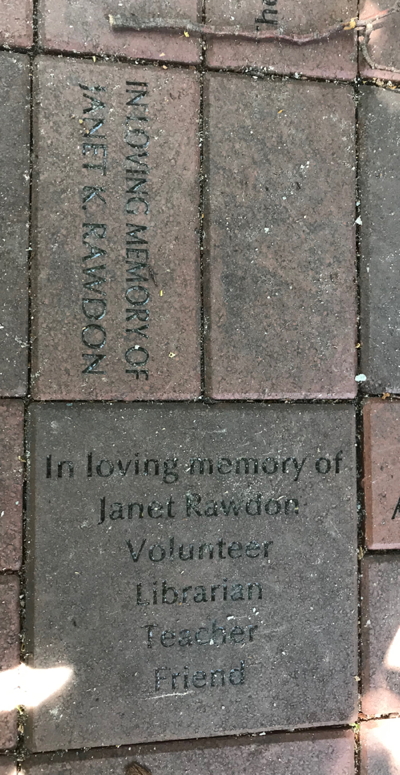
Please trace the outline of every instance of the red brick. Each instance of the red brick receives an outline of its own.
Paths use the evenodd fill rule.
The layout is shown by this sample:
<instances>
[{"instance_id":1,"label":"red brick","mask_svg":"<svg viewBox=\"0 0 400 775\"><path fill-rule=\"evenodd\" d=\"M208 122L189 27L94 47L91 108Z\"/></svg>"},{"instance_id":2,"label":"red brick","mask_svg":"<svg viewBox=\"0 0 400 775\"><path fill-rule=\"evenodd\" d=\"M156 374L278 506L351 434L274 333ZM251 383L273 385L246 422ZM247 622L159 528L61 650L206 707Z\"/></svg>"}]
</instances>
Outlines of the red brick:
<instances>
[{"instance_id":1,"label":"red brick","mask_svg":"<svg viewBox=\"0 0 400 775\"><path fill-rule=\"evenodd\" d=\"M0 775L16 775L17 770L14 762L9 758L5 756L0 756Z\"/></svg>"},{"instance_id":2,"label":"red brick","mask_svg":"<svg viewBox=\"0 0 400 775\"><path fill-rule=\"evenodd\" d=\"M0 7L0 44L12 47L30 47L33 43L33 0L1 0Z\"/></svg>"},{"instance_id":3,"label":"red brick","mask_svg":"<svg viewBox=\"0 0 400 775\"><path fill-rule=\"evenodd\" d=\"M256 81L245 76L217 74L206 78L208 222L206 294L207 309L206 374L208 395L220 399L313 398L352 398L355 393L355 291L354 190L355 177L353 92L348 86L299 82Z\"/></svg>"},{"instance_id":4,"label":"red brick","mask_svg":"<svg viewBox=\"0 0 400 775\"><path fill-rule=\"evenodd\" d=\"M29 242L29 171L30 113L29 59L25 55L0 52L0 97L2 124L0 136L0 207L1 211L0 230L0 269L1 273L0 294L0 397L24 396L26 392L28 357L28 290L27 261ZM2 12L0 8L0 28Z\"/></svg>"},{"instance_id":5,"label":"red brick","mask_svg":"<svg viewBox=\"0 0 400 775\"><path fill-rule=\"evenodd\" d=\"M390 15L387 20L383 22L381 27L372 32L368 49L370 57L375 65L379 65L379 68L371 68L360 51L360 72L363 78L369 78L386 79L396 82L400 82L400 49L399 45L400 31L400 12ZM392 0L363 0L360 5L360 18L363 19L373 16L382 11L393 6ZM397 73L385 68L391 67L397 69Z\"/></svg>"},{"instance_id":6,"label":"red brick","mask_svg":"<svg viewBox=\"0 0 400 775\"><path fill-rule=\"evenodd\" d=\"M98 750L85 753L73 753L32 756L23 764L23 773L29 775L53 775L58 772L67 775L135 775L142 771L138 766L155 775L206 775L212 773L216 775L241 775L245 772L267 773L271 775L337 775L355 775L354 760L354 741L352 732L324 732L278 735L274 734L267 737L213 740L204 740L200 742L178 743L166 746L134 746L111 751Z\"/></svg>"},{"instance_id":7,"label":"red brick","mask_svg":"<svg viewBox=\"0 0 400 775\"><path fill-rule=\"evenodd\" d=\"M190 399L200 394L199 269L198 211L199 201L199 154L198 139L199 81L196 73L156 68L60 59L40 58L37 66L39 107L36 118L35 146L38 159L35 178L35 208L37 223L37 259L33 279L33 322L34 332L33 371L34 397L40 399ZM135 110L126 104L134 98L125 81L147 82L147 95L140 98ZM105 106L90 111L90 93L78 85L100 85L107 90L93 93L105 97ZM137 138L140 146L145 140L148 156L128 162L127 157L141 150L130 147ZM104 125L90 137L84 131L94 125L92 116L104 118ZM107 152L106 167L90 170L83 165L96 163ZM124 142L128 116L132 112L140 118L131 120L128 138L132 143ZM106 355L95 367L97 374L86 371L99 355ZM139 228L135 241L128 233L131 222ZM92 301L83 308L83 298L101 299L101 307ZM84 149L99 153L99 157L83 156ZM97 190L93 200L88 195ZM126 168L133 172L128 179Z\"/></svg>"},{"instance_id":8,"label":"red brick","mask_svg":"<svg viewBox=\"0 0 400 775\"><path fill-rule=\"evenodd\" d=\"M400 775L399 737L400 735L400 719L391 719L366 722L361 724L360 732L361 752L361 775Z\"/></svg>"},{"instance_id":9,"label":"red brick","mask_svg":"<svg viewBox=\"0 0 400 775\"><path fill-rule=\"evenodd\" d=\"M366 518L366 540L369 549L400 549L400 471L400 402L389 402L376 399L368 400L364 408L364 479Z\"/></svg>"},{"instance_id":10,"label":"red brick","mask_svg":"<svg viewBox=\"0 0 400 775\"><path fill-rule=\"evenodd\" d=\"M0 570L19 570L21 563L22 535L23 481L23 461L24 407L22 401L14 400L2 400L0 404L0 425L1 429L0 446Z\"/></svg>"},{"instance_id":11,"label":"red brick","mask_svg":"<svg viewBox=\"0 0 400 775\"><path fill-rule=\"evenodd\" d=\"M362 659L362 687L363 691L362 708L363 712L370 716L400 712L400 598L399 594L400 578L400 556L375 556L364 557L362 568L362 624L361 637Z\"/></svg>"},{"instance_id":12,"label":"red brick","mask_svg":"<svg viewBox=\"0 0 400 775\"><path fill-rule=\"evenodd\" d=\"M193 22L200 21L200 0L169 0L160 4L158 0L135 0L129 3L119 0L39 0L39 34L41 43L45 48L96 54L113 54L138 59L150 59L175 62L198 63L200 58L200 44L198 40L180 35L163 35L157 32L145 34L115 31L110 28L108 17L110 13L127 13L131 10L137 17L147 20L156 18L189 20Z\"/></svg>"},{"instance_id":13,"label":"red brick","mask_svg":"<svg viewBox=\"0 0 400 775\"><path fill-rule=\"evenodd\" d=\"M15 576L0 576L0 671L7 670L17 667L19 663L19 579ZM17 718L16 711L0 712L0 749L12 748L16 744L17 734Z\"/></svg>"},{"instance_id":14,"label":"red brick","mask_svg":"<svg viewBox=\"0 0 400 775\"><path fill-rule=\"evenodd\" d=\"M232 39L218 40L210 40L207 44L207 64L211 67L225 67L229 68L250 67L262 68L269 72L285 74L296 73L313 77L341 79L351 79L356 76L357 62L355 38L353 32L344 32L328 41L298 46L270 41L261 42L241 41ZM218 26L242 26L246 29L262 28L284 34L308 34L312 32L323 32L339 21L349 19L357 14L357 0L328 0L323 3L316 4L310 0L276 0L278 26L264 24L256 25L255 20L267 6L260 0L247 0L241 3L234 3L230 0L206 0L207 21Z\"/></svg>"}]
</instances>

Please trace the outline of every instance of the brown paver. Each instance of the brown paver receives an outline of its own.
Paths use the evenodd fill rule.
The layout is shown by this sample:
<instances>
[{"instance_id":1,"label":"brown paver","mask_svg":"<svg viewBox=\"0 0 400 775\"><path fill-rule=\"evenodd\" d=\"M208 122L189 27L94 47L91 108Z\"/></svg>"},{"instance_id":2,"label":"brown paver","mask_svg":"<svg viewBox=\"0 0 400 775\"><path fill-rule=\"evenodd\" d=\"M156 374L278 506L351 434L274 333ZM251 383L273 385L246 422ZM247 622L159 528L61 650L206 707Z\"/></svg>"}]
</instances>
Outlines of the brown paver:
<instances>
[{"instance_id":1,"label":"brown paver","mask_svg":"<svg viewBox=\"0 0 400 775\"><path fill-rule=\"evenodd\" d=\"M177 35L167 35L156 32L146 34L131 32L112 31L109 22L109 14L125 14L134 13L139 19L150 20L155 18L197 21L201 19L201 0L163 0L162 4L156 0L80 0L39 0L39 39L44 48L83 53L102 54L114 54L131 58L190 63L198 63L200 59L200 43L198 39Z\"/></svg>"},{"instance_id":2,"label":"brown paver","mask_svg":"<svg viewBox=\"0 0 400 775\"><path fill-rule=\"evenodd\" d=\"M1 163L0 168L0 268L1 272L0 295L0 396L23 396L26 391L28 352L28 289L27 266L29 230L29 135L30 119L29 60L27 56L0 51L0 100L2 116L2 126L0 136ZM0 17L0 30L4 6L1 2ZM14 12L10 4L10 14Z\"/></svg>"},{"instance_id":3,"label":"brown paver","mask_svg":"<svg viewBox=\"0 0 400 775\"><path fill-rule=\"evenodd\" d=\"M22 535L23 481L23 444L24 422L24 409L23 402L18 400L2 400L0 404L0 425L1 429L0 444L0 571L9 570L19 570L21 563Z\"/></svg>"},{"instance_id":4,"label":"brown paver","mask_svg":"<svg viewBox=\"0 0 400 775\"><path fill-rule=\"evenodd\" d=\"M354 132L353 91L347 86L298 82L257 81L243 76L217 74L206 78L207 144L206 148L208 209L206 300L206 375L208 395L218 398L352 398L355 393L355 349Z\"/></svg>"},{"instance_id":5,"label":"brown paver","mask_svg":"<svg viewBox=\"0 0 400 775\"><path fill-rule=\"evenodd\" d=\"M354 409L345 405L311 406L175 403L161 404L35 404L31 409L30 452L33 463L30 489L27 647L33 668L69 667L73 674L63 689L31 711L28 746L35 751L224 735L255 731L350 723L357 714L357 635L355 453Z\"/></svg>"},{"instance_id":6,"label":"brown paver","mask_svg":"<svg viewBox=\"0 0 400 775\"><path fill-rule=\"evenodd\" d=\"M380 28L371 33L370 42L368 46L368 52L373 63L380 66L372 69L360 51L360 75L365 78L388 79L395 83L400 81L400 51L399 47L400 29L400 13L397 12L384 21ZM365 19L393 6L394 2L390 0L363 0L360 5L360 18ZM393 68L399 72L393 72L390 68Z\"/></svg>"},{"instance_id":7,"label":"brown paver","mask_svg":"<svg viewBox=\"0 0 400 775\"><path fill-rule=\"evenodd\" d=\"M22 772L31 775L53 775L56 768L58 772L74 775L136 775L149 772L153 775L206 775L210 773L217 775L240 775L244 772L259 772L271 775L334 775L354 775L354 745L352 732L326 732L321 733L272 735L265 739L243 738L239 740L203 740L199 743L177 743L172 745L131 747L109 752L100 751L76 754L54 754L50 756L33 756L23 763Z\"/></svg>"},{"instance_id":8,"label":"brown paver","mask_svg":"<svg viewBox=\"0 0 400 775\"><path fill-rule=\"evenodd\" d=\"M16 667L19 663L19 579L15 576L0 576L0 675L2 670L8 670ZM0 711L0 749L12 748L16 744L17 734L17 720L16 711Z\"/></svg>"},{"instance_id":9,"label":"brown paver","mask_svg":"<svg viewBox=\"0 0 400 775\"><path fill-rule=\"evenodd\" d=\"M113 64L41 58L37 67L38 100L35 139L37 161L35 181L35 212L37 236L33 308L34 347L33 352L33 392L36 399L190 399L200 394L199 273L198 207L199 203L199 157L198 136L199 84L197 73Z\"/></svg>"},{"instance_id":10,"label":"brown paver","mask_svg":"<svg viewBox=\"0 0 400 775\"><path fill-rule=\"evenodd\" d=\"M14 47L30 47L33 43L33 0L1 0L0 9L0 45ZM3 132L5 128L3 124ZM4 158L4 153L1 157Z\"/></svg>"},{"instance_id":11,"label":"brown paver","mask_svg":"<svg viewBox=\"0 0 400 775\"><path fill-rule=\"evenodd\" d=\"M362 568L362 630L361 634L363 695L362 709L368 716L400 712L400 598L399 594L400 572L400 556L381 556L377 555L364 558Z\"/></svg>"},{"instance_id":12,"label":"brown paver","mask_svg":"<svg viewBox=\"0 0 400 775\"><path fill-rule=\"evenodd\" d=\"M365 85L361 90L361 98L359 108L360 169L359 179L361 200L361 256L360 271L361 293L361 370L367 378L362 387L369 393L400 392L400 331L398 310L399 302L398 266L399 259L400 227L396 215L400 186L400 151L398 138L400 133L400 92Z\"/></svg>"},{"instance_id":13,"label":"brown paver","mask_svg":"<svg viewBox=\"0 0 400 775\"><path fill-rule=\"evenodd\" d=\"M400 402L389 402L376 399L367 401L363 411L364 423L364 481L366 516L366 536L367 546L371 549L400 549L400 489L399 485L400 469Z\"/></svg>"},{"instance_id":14,"label":"brown paver","mask_svg":"<svg viewBox=\"0 0 400 775\"><path fill-rule=\"evenodd\" d=\"M357 74L357 60L355 38L353 32L345 32L328 41L298 46L271 41L257 42L229 39L208 41L206 59L208 65L215 68L224 67L230 68L249 67L263 68L267 72L286 74L295 73L312 77L343 79L353 79ZM357 0L327 0L327 2L316 4L309 0L249 0L243 2L234 2L230 0L206 0L207 21L217 26L237 26L252 30L261 29L282 34L303 35L318 32L322 33L336 23L357 16ZM260 23L255 20L263 18L267 21ZM274 25L270 20L277 21Z\"/></svg>"},{"instance_id":15,"label":"brown paver","mask_svg":"<svg viewBox=\"0 0 400 775\"><path fill-rule=\"evenodd\" d=\"M0 775L16 775L16 767L14 762L9 758L5 756L0 756Z\"/></svg>"},{"instance_id":16,"label":"brown paver","mask_svg":"<svg viewBox=\"0 0 400 775\"><path fill-rule=\"evenodd\" d=\"M361 775L400 775L400 759L398 750L399 746L398 744L400 732L400 719L387 719L362 723L360 727L361 747Z\"/></svg>"}]
</instances>

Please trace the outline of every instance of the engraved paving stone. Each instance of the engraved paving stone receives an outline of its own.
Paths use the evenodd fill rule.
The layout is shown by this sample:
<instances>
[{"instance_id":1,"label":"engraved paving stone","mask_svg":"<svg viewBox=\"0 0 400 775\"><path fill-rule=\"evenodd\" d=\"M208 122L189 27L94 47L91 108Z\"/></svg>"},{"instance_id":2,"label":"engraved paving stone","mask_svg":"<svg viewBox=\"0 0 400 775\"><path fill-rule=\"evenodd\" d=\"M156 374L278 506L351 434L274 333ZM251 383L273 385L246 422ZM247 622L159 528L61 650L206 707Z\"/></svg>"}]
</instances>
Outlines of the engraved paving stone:
<instances>
[{"instance_id":1,"label":"engraved paving stone","mask_svg":"<svg viewBox=\"0 0 400 775\"><path fill-rule=\"evenodd\" d=\"M180 35L162 34L158 32L134 32L112 31L109 20L109 15L122 14L128 17L133 14L138 20L149 21L156 19L200 22L202 0L133 0L66 0L39 0L38 16L39 36L41 44L47 48L84 53L116 54L122 56L174 62L196 63L200 61L201 44L197 39Z\"/></svg>"},{"instance_id":2,"label":"engraved paving stone","mask_svg":"<svg viewBox=\"0 0 400 775\"><path fill-rule=\"evenodd\" d=\"M209 66L234 68L253 66L271 72L286 74L295 73L313 77L344 79L355 78L357 70L357 58L355 37L353 31L347 31L326 40L300 46L272 40L252 41L233 38L207 40L206 62ZM330 0L317 4L309 0L238 0L206 0L206 10L207 22L218 27L239 27L244 30L257 30L282 35L304 35L324 33L332 27L357 15L357 0Z\"/></svg>"},{"instance_id":3,"label":"engraved paving stone","mask_svg":"<svg viewBox=\"0 0 400 775\"><path fill-rule=\"evenodd\" d=\"M363 560L362 575L362 633L361 637L363 674L363 693L362 710L369 715L377 715L400 712L400 678L399 674L400 660L400 602L399 595L400 573L400 557L395 555L391 556L378 556L368 556Z\"/></svg>"},{"instance_id":4,"label":"engraved paving stone","mask_svg":"<svg viewBox=\"0 0 400 775\"><path fill-rule=\"evenodd\" d=\"M69 775L150 775L210 775L227 775L241 775L245 772L258 772L272 775L354 775L354 742L352 732L326 732L279 735L271 735L267 739L215 740L202 741L198 743L177 743L173 746L159 746L158 750L149 746L123 748L113 752L97 752L43 755L32 757L24 763L22 769L23 775L54 775L54 771Z\"/></svg>"},{"instance_id":5,"label":"engraved paving stone","mask_svg":"<svg viewBox=\"0 0 400 775\"><path fill-rule=\"evenodd\" d=\"M34 397L38 399L187 399L200 395L199 314L198 176L199 168L198 128L199 88L197 73L101 63L41 58L37 67L38 95L35 125L36 172L35 179L35 206L37 230L33 312L34 339L33 360Z\"/></svg>"},{"instance_id":6,"label":"engraved paving stone","mask_svg":"<svg viewBox=\"0 0 400 775\"><path fill-rule=\"evenodd\" d=\"M207 161L209 212L206 294L206 374L208 394L216 398L349 398L355 395L355 329L354 154L354 110L352 90L346 86L319 83L258 81L241 76L217 75L207 76L205 106L207 121Z\"/></svg>"},{"instance_id":7,"label":"engraved paving stone","mask_svg":"<svg viewBox=\"0 0 400 775\"><path fill-rule=\"evenodd\" d=\"M356 707L357 629L356 567L356 523L353 407L346 406L291 406L142 404L110 406L48 404L31 408L30 445L31 458L29 559L28 648L34 668L69 667L73 674L62 690L32 711L28 744L33 751L221 735L240 732L345 723L353 719Z\"/></svg>"},{"instance_id":8,"label":"engraved paving stone","mask_svg":"<svg viewBox=\"0 0 400 775\"><path fill-rule=\"evenodd\" d=\"M0 265L1 273L0 296L0 396L23 396L26 391L27 371L28 301L27 254L29 242L29 127L30 123L29 60L27 56L0 52L0 100L2 115L2 125L0 137L1 164L0 169ZM0 27L3 13L0 9Z\"/></svg>"},{"instance_id":9,"label":"engraved paving stone","mask_svg":"<svg viewBox=\"0 0 400 775\"><path fill-rule=\"evenodd\" d=\"M400 343L398 266L400 255L400 226L396 216L400 185L400 150L399 146L400 120L400 92L372 87L362 87L359 111L360 151L361 234L361 369L368 379L363 385L369 393L400 392Z\"/></svg>"},{"instance_id":10,"label":"engraved paving stone","mask_svg":"<svg viewBox=\"0 0 400 775\"><path fill-rule=\"evenodd\" d=\"M400 403L373 399L368 401L364 407L364 481L366 516L366 538L369 549L400 549L400 421Z\"/></svg>"},{"instance_id":11,"label":"engraved paving stone","mask_svg":"<svg viewBox=\"0 0 400 775\"><path fill-rule=\"evenodd\" d=\"M1 0L0 7L0 44L3 46L9 46L30 47L33 42L33 0ZM4 155L2 152L2 160L4 160Z\"/></svg>"},{"instance_id":12,"label":"engraved paving stone","mask_svg":"<svg viewBox=\"0 0 400 775\"><path fill-rule=\"evenodd\" d=\"M23 451L24 409L23 402L18 400L5 400L0 402L0 425L1 429L0 444L0 571L9 570L18 571L21 565L22 531L23 483Z\"/></svg>"},{"instance_id":13,"label":"engraved paving stone","mask_svg":"<svg viewBox=\"0 0 400 775\"><path fill-rule=\"evenodd\" d=\"M15 576L0 576L0 672L13 669L19 664L19 579ZM7 699L2 693L0 700L0 749L12 748L17 742L17 712L8 706Z\"/></svg>"}]
</instances>

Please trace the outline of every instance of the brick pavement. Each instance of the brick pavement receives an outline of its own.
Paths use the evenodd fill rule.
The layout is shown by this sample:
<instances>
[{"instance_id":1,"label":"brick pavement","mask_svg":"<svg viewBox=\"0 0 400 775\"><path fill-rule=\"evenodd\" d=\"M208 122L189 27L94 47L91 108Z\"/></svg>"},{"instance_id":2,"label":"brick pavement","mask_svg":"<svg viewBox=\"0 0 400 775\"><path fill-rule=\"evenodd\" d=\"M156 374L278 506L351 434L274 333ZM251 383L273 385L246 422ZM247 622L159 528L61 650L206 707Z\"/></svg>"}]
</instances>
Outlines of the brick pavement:
<instances>
[{"instance_id":1,"label":"brick pavement","mask_svg":"<svg viewBox=\"0 0 400 775\"><path fill-rule=\"evenodd\" d=\"M399 772L400 666L398 435L398 219L399 11L380 20L363 51L355 3L335 0L317 9L305 0L111 2L39 0L34 4L4 1L0 10L1 196L0 256L3 272L0 298L0 775L54 773L136 775L236 773L255 767L279 775L387 775ZM143 20L178 27L175 31L116 31L109 21L120 14L137 27ZM357 553L360 560L360 663L357 668ZM383 2L360 4L361 19L386 10ZM315 36L305 47L283 39L291 35Z\"/></svg>"}]
</instances>

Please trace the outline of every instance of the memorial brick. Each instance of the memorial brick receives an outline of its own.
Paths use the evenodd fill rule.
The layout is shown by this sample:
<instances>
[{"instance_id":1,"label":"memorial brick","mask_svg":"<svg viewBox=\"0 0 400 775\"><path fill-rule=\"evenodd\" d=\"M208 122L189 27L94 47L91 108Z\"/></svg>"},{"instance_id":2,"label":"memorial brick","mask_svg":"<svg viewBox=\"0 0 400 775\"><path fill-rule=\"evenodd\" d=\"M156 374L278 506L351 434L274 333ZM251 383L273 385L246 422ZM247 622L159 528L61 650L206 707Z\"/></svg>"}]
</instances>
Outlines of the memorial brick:
<instances>
[{"instance_id":1,"label":"memorial brick","mask_svg":"<svg viewBox=\"0 0 400 775\"><path fill-rule=\"evenodd\" d=\"M158 775L207 775L212 772L216 775L241 775L249 770L274 775L343 775L354 775L354 741L352 732L324 732L302 734L272 735L267 738L243 738L239 740L210 740L199 743L176 743L171 745L129 747L110 752L98 751L93 752L43 755L30 757L22 766L22 775L54 775L55 770L62 775Z\"/></svg>"},{"instance_id":2,"label":"memorial brick","mask_svg":"<svg viewBox=\"0 0 400 775\"><path fill-rule=\"evenodd\" d=\"M0 101L2 113L2 127L0 139L1 164L0 169L0 263L1 273L0 296L0 396L22 396L26 394L28 354L28 279L27 272L29 237L29 140L30 114L29 61L28 56L0 51ZM0 15L0 28L4 8L1 4ZM10 4L10 15L14 6Z\"/></svg>"},{"instance_id":3,"label":"memorial brick","mask_svg":"<svg viewBox=\"0 0 400 775\"><path fill-rule=\"evenodd\" d=\"M387 79L395 83L400 81L400 53L399 49L400 23L400 13L395 13L389 17L375 30L371 34L368 45L368 53L374 67L368 63L360 50L360 73L363 78ZM383 0L377 0L373 4L368 0L360 3L360 19L365 19L388 8L393 7L394 3L387 3Z\"/></svg>"},{"instance_id":4,"label":"memorial brick","mask_svg":"<svg viewBox=\"0 0 400 775\"><path fill-rule=\"evenodd\" d=\"M225 399L308 398L352 398L355 394L355 333L356 329L354 200L355 190L354 120L353 90L347 86L320 83L263 81L235 75L215 74L206 77L205 95L208 216L206 279L206 386L208 396Z\"/></svg>"},{"instance_id":5,"label":"memorial brick","mask_svg":"<svg viewBox=\"0 0 400 775\"><path fill-rule=\"evenodd\" d=\"M33 0L2 0L0 7L0 45L8 47L30 47L33 43ZM1 157L4 158L3 152Z\"/></svg>"},{"instance_id":6,"label":"memorial brick","mask_svg":"<svg viewBox=\"0 0 400 775\"><path fill-rule=\"evenodd\" d=\"M48 58L40 58L37 67L37 105L35 123L35 222L37 230L36 255L33 277L33 392L35 399L195 399L200 393L199 193L198 184L199 162L198 132L199 84L197 73L157 68Z\"/></svg>"},{"instance_id":7,"label":"memorial brick","mask_svg":"<svg viewBox=\"0 0 400 775\"><path fill-rule=\"evenodd\" d=\"M229 68L252 67L282 74L300 74L304 76L334 79L354 79L357 72L357 53L354 32L349 30L329 39L300 46L272 40L264 41L255 41L231 38L207 40L206 62L209 66L215 68ZM207 22L218 27L240 27L247 30L262 30L284 35L303 35L323 33L337 23L358 15L356 0L328 0L317 5L310 0L250 0L240 3L229 0L206 0Z\"/></svg>"},{"instance_id":8,"label":"memorial brick","mask_svg":"<svg viewBox=\"0 0 400 775\"><path fill-rule=\"evenodd\" d=\"M366 517L366 538L368 549L400 549L400 490L398 486L400 472L400 402L391 402L373 399L367 402L363 409L364 425L364 482Z\"/></svg>"},{"instance_id":9,"label":"memorial brick","mask_svg":"<svg viewBox=\"0 0 400 775\"><path fill-rule=\"evenodd\" d=\"M361 638L363 674L363 690L362 711L370 716L400 712L400 600L399 595L400 573L400 556L375 556L364 557L362 569L362 629Z\"/></svg>"},{"instance_id":10,"label":"memorial brick","mask_svg":"<svg viewBox=\"0 0 400 775\"><path fill-rule=\"evenodd\" d=\"M0 576L0 675L2 670L9 670L18 666L19 662L19 579L15 576ZM12 748L17 743L17 714L15 710L2 710L0 701L0 749Z\"/></svg>"},{"instance_id":11,"label":"memorial brick","mask_svg":"<svg viewBox=\"0 0 400 775\"><path fill-rule=\"evenodd\" d=\"M361 724L360 731L361 756L360 759L360 775L400 775L400 759L398 755L398 744L400 729L400 719L387 719L385 720L372 721Z\"/></svg>"},{"instance_id":12,"label":"memorial brick","mask_svg":"<svg viewBox=\"0 0 400 775\"><path fill-rule=\"evenodd\" d=\"M397 310L399 302L398 275L400 228L395 216L400 188L400 151L398 141L400 130L400 93L365 85L361 90L361 99L359 109L360 155L361 231L361 368L368 380L362 385L368 393L400 392L400 330Z\"/></svg>"},{"instance_id":13,"label":"memorial brick","mask_svg":"<svg viewBox=\"0 0 400 775\"><path fill-rule=\"evenodd\" d=\"M9 570L18 571L21 564L22 538L23 481L23 451L24 409L23 402L18 400L2 400L0 404L0 425L1 429L0 444L0 571Z\"/></svg>"},{"instance_id":14,"label":"memorial brick","mask_svg":"<svg viewBox=\"0 0 400 775\"><path fill-rule=\"evenodd\" d=\"M31 406L29 435L31 467L28 528L27 648L33 668L70 667L73 676L62 690L32 711L27 735L30 750L39 751L201 737L268 730L347 723L355 718L357 693L357 642L355 448L354 410L351 406L215 404L64 405L51 403Z\"/></svg>"},{"instance_id":15,"label":"memorial brick","mask_svg":"<svg viewBox=\"0 0 400 775\"><path fill-rule=\"evenodd\" d=\"M201 0L165 0L161 3L157 0L82 0L78 3L74 0L39 0L38 21L40 42L45 48L90 54L105 54L122 56L130 58L158 60L168 62L199 63L200 59L201 45L198 39L181 35L162 34L158 32L145 32L141 33L114 31L110 25L109 15L119 14L134 15L139 19L148 20L161 18L167 22L172 19L196 22L201 20Z\"/></svg>"}]
</instances>

